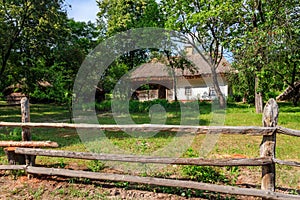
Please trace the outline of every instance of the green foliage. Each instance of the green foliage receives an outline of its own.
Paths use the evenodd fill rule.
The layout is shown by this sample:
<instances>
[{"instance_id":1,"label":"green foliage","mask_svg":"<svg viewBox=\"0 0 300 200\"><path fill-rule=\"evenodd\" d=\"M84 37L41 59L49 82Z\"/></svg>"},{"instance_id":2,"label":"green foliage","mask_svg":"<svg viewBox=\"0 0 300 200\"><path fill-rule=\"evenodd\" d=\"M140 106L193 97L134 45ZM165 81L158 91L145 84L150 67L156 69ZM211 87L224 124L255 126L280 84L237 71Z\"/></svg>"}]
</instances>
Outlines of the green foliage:
<instances>
[{"instance_id":1,"label":"green foliage","mask_svg":"<svg viewBox=\"0 0 300 200\"><path fill-rule=\"evenodd\" d=\"M10 172L13 177L14 180L16 180L20 177L25 175L25 173L26 175L25 170L11 170L11 172Z\"/></svg>"},{"instance_id":2,"label":"green foliage","mask_svg":"<svg viewBox=\"0 0 300 200\"><path fill-rule=\"evenodd\" d=\"M22 134L21 136L22 130L21 128L15 128L7 134L8 133L0 133L0 140L6 140L21 141L22 139Z\"/></svg>"},{"instance_id":3,"label":"green foliage","mask_svg":"<svg viewBox=\"0 0 300 200\"><path fill-rule=\"evenodd\" d=\"M200 182L211 183L221 183L219 182L227 183L228 181L226 177L222 174L221 174L211 167L205 166L185 166L180 170L182 170L182 174L192 180L195 180Z\"/></svg>"},{"instance_id":4,"label":"green foliage","mask_svg":"<svg viewBox=\"0 0 300 200\"><path fill-rule=\"evenodd\" d=\"M88 169L92 171L93 172L98 172L104 169L105 168L105 164L102 162L98 160L95 160L91 161L88 165Z\"/></svg>"},{"instance_id":5,"label":"green foliage","mask_svg":"<svg viewBox=\"0 0 300 200\"><path fill-rule=\"evenodd\" d=\"M134 1L118 0L104 0L102 1L98 1L99 13L98 12L99 21L106 30L106 35L110 36L118 32L129 30L133 28L150 27L161 27L163 22L161 19L160 11L158 5L155 0L138 0Z\"/></svg>"},{"instance_id":6,"label":"green foliage","mask_svg":"<svg viewBox=\"0 0 300 200\"><path fill-rule=\"evenodd\" d=\"M227 172L229 172L229 181L231 185L234 185L238 179L238 177L240 174L240 170L238 166L228 166L230 167L226 167Z\"/></svg>"},{"instance_id":7,"label":"green foliage","mask_svg":"<svg viewBox=\"0 0 300 200\"><path fill-rule=\"evenodd\" d=\"M138 0L134 1L120 0L105 0L103 1L98 1L99 12L98 15L98 22L103 29L106 37L110 37L118 33L126 31L132 29L136 28L149 27L163 27L163 23L164 23L161 12L160 12L158 3L154 0ZM149 55L150 49L140 49L127 52L120 52L124 54L121 56L106 69L105 74L101 79L98 85L101 88L107 93L112 92L116 84L124 74L125 74L130 70L139 65L148 61L149 59ZM130 49L135 41L129 40L125 38L122 42L122 49ZM153 37L150 34L149 37Z\"/></svg>"},{"instance_id":8,"label":"green foliage","mask_svg":"<svg viewBox=\"0 0 300 200\"><path fill-rule=\"evenodd\" d=\"M299 16L295 17L295 13L299 13L298 1L260 1L245 1L241 7L237 7L235 11L239 17L238 24L234 28L232 38L229 46L230 50L233 54L234 60L233 66L238 70L238 76L234 75L236 79L233 85L237 92L246 97L254 93L254 77L258 78L258 83L255 90L262 92L265 96L265 100L274 95L269 92L271 90L281 91L289 85L293 87L295 83L300 77L299 70L300 65L299 58L299 48L297 47L299 43ZM296 104L300 97L299 92L294 92L294 103Z\"/></svg>"},{"instance_id":9,"label":"green foliage","mask_svg":"<svg viewBox=\"0 0 300 200\"><path fill-rule=\"evenodd\" d=\"M46 1L24 0L18 1L14 0L12 1L1 1L0 6L0 30L1 34L0 43L0 58L1 62L0 69L0 76L9 75L9 79L5 80L6 86L18 82L23 84L23 92L28 94L28 92L34 88L33 86L39 81L43 75L41 68L45 67L45 63L51 62L49 55L50 55L54 46L65 37L67 32L65 28L66 21L67 19L66 14L62 7L64 1Z\"/></svg>"},{"instance_id":10,"label":"green foliage","mask_svg":"<svg viewBox=\"0 0 300 200\"><path fill-rule=\"evenodd\" d=\"M228 183L228 180L226 176L217 171L212 167L208 166L190 166L189 165L181 167L181 172L183 176L187 177L192 180L195 180L199 182L212 183L218 183L222 182L224 183ZM198 153L196 153L193 149L189 148L186 152L185 155L188 157L198 157Z\"/></svg>"}]
</instances>

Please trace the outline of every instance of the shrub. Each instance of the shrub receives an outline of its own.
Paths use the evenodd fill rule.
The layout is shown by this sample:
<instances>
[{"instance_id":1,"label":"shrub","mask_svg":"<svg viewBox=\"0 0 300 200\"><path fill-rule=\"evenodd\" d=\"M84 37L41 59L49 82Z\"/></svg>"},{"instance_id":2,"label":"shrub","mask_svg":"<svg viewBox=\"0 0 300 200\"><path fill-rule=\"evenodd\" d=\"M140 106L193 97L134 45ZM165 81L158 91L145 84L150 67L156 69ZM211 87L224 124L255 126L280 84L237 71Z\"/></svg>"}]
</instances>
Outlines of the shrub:
<instances>
[{"instance_id":1,"label":"shrub","mask_svg":"<svg viewBox=\"0 0 300 200\"><path fill-rule=\"evenodd\" d=\"M105 164L102 162L98 160L95 160L91 161L88 165L88 169L92 171L93 172L98 172L104 169L105 168Z\"/></svg>"},{"instance_id":2,"label":"shrub","mask_svg":"<svg viewBox=\"0 0 300 200\"><path fill-rule=\"evenodd\" d=\"M213 167L207 166L192 166L189 165L181 167L181 171L182 175L190 179L200 182L213 183L217 183L221 182L226 183L228 182L228 180L224 174L222 174L214 169ZM198 157L198 155L193 149L189 148L185 154L185 156L190 157Z\"/></svg>"}]
</instances>

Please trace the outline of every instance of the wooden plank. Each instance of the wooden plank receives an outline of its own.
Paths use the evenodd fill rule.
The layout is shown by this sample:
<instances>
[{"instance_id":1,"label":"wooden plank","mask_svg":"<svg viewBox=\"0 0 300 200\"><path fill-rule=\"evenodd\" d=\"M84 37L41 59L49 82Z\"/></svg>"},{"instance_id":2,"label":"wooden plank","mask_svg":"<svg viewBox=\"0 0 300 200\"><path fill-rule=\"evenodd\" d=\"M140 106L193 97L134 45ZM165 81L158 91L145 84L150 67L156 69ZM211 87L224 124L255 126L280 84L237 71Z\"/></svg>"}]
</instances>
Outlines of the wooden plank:
<instances>
[{"instance_id":1,"label":"wooden plank","mask_svg":"<svg viewBox=\"0 0 300 200\"><path fill-rule=\"evenodd\" d=\"M56 142L46 141L0 141L0 147L58 147L58 144Z\"/></svg>"},{"instance_id":2,"label":"wooden plank","mask_svg":"<svg viewBox=\"0 0 300 200\"><path fill-rule=\"evenodd\" d=\"M143 177L127 175L113 174L94 172L80 171L76 170L58 169L51 168L53 169L38 167L34 167L28 166L26 170L28 174L34 174L56 176L72 177L81 178L86 178L94 180L98 180L121 181L143 184L155 185L162 186L177 187L193 189L204 190L234 195L240 195L261 197L271 199L283 199L290 200L297 199L299 200L300 196L298 195L291 195L274 192L255 189L245 188L241 188L229 186L217 185L205 183L179 180L158 178L148 177Z\"/></svg>"},{"instance_id":3,"label":"wooden plank","mask_svg":"<svg viewBox=\"0 0 300 200\"><path fill-rule=\"evenodd\" d=\"M244 159L246 158L238 159L216 159L210 160L212 159L194 158L181 158L159 157L144 156L132 155L127 155L105 154L101 154L85 152L77 152L57 150L34 149L24 148L17 148L15 151L16 153L21 154L41 156L59 157L80 159L95 160L107 160L111 161L134 162L146 163L169 164L187 165L210 166L258 166L267 165L272 163L272 158L264 158Z\"/></svg>"},{"instance_id":4,"label":"wooden plank","mask_svg":"<svg viewBox=\"0 0 300 200\"><path fill-rule=\"evenodd\" d=\"M77 129L91 129L113 131L130 131L151 132L155 132L159 131L166 132L181 132L203 134L209 133L212 134L220 134L218 133L227 134L235 134L254 135L258 136L267 135L272 135L275 130L276 132L276 127L267 127L245 126L200 126L178 125L171 125L149 124L144 124L122 125L110 125L88 124L79 124L57 123L28 123L6 122L0 122L0 127L16 127L39 128L54 128Z\"/></svg>"},{"instance_id":5,"label":"wooden plank","mask_svg":"<svg viewBox=\"0 0 300 200\"><path fill-rule=\"evenodd\" d=\"M300 167L300 162L292 161L285 161L277 159L273 159L273 160L276 164L285 165L297 167Z\"/></svg>"},{"instance_id":6,"label":"wooden plank","mask_svg":"<svg viewBox=\"0 0 300 200\"><path fill-rule=\"evenodd\" d=\"M270 99L266 104L264 108L262 121L264 127L275 127L277 126L278 118L278 106L275 100L274 99ZM261 189L264 190L275 191L275 176L276 178L275 169L275 163L270 164L265 166L262 166L262 178ZM275 158L276 138L276 130L272 135L268 136L263 136L263 138L262 142L260 146L260 156L263 157L269 157L273 159Z\"/></svg>"},{"instance_id":7,"label":"wooden plank","mask_svg":"<svg viewBox=\"0 0 300 200\"><path fill-rule=\"evenodd\" d=\"M300 130L295 130L282 127L277 127L277 133L285 134L286 135L300 137Z\"/></svg>"},{"instance_id":8,"label":"wooden plank","mask_svg":"<svg viewBox=\"0 0 300 200\"><path fill-rule=\"evenodd\" d=\"M26 169L26 165L0 165L0 170L22 170Z\"/></svg>"}]
</instances>

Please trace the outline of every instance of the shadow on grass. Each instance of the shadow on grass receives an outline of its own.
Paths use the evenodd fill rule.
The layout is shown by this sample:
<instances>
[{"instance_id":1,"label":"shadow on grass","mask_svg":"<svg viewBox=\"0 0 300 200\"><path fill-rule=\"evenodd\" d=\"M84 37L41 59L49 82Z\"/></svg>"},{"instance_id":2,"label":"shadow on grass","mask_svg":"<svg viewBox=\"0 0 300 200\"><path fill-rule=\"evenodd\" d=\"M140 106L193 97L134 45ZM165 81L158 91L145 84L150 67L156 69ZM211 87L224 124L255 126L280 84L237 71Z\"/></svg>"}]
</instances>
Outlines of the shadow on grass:
<instances>
[{"instance_id":1,"label":"shadow on grass","mask_svg":"<svg viewBox=\"0 0 300 200\"><path fill-rule=\"evenodd\" d=\"M52 104L43 105L45 104L31 104L30 107L30 117L32 122L51 122L61 120L66 120L66 122L69 118L69 112L64 106ZM13 122L20 122L21 120L21 113L20 106L16 105L18 106L8 106L0 107L0 121Z\"/></svg>"},{"instance_id":2,"label":"shadow on grass","mask_svg":"<svg viewBox=\"0 0 300 200\"><path fill-rule=\"evenodd\" d=\"M279 115L280 113L280 112L291 113L295 113L299 112L300 114L300 106L295 107L295 106L292 105L292 103L286 102L280 102L278 103L279 109Z\"/></svg>"}]
</instances>

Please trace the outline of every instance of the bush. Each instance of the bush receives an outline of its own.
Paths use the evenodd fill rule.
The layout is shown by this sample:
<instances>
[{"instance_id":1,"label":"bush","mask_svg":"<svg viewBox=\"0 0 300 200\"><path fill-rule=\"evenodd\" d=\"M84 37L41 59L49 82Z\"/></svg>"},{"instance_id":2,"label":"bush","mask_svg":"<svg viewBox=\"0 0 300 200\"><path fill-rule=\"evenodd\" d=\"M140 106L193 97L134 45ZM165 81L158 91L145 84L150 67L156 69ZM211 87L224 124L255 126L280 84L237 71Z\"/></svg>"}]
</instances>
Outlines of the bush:
<instances>
[{"instance_id":1,"label":"bush","mask_svg":"<svg viewBox=\"0 0 300 200\"><path fill-rule=\"evenodd\" d=\"M171 102L171 103L166 100L156 99L158 100L139 102L141 101L135 100L131 100L128 102L126 101L124 102L129 104L129 112L132 113L147 113L151 107L152 106L156 104L159 104L164 107L167 111L170 110L174 110L180 107L179 104L179 102ZM112 107L112 101L110 100L105 100L99 103L96 103L96 109L99 111L103 111L107 112L108 111L112 111L111 105ZM118 101L119 100L114 100L114 102L113 106L115 106L115 109L121 111L126 111L126 106L122 100Z\"/></svg>"},{"instance_id":2,"label":"bush","mask_svg":"<svg viewBox=\"0 0 300 200\"><path fill-rule=\"evenodd\" d=\"M96 103L95 106L96 110L101 111L111 111L111 101L109 100L105 100L99 103Z\"/></svg>"},{"instance_id":3,"label":"bush","mask_svg":"<svg viewBox=\"0 0 300 200\"><path fill-rule=\"evenodd\" d=\"M212 167L206 166L185 166L183 167L182 168L182 174L190 179L195 180L199 182L211 183L228 182L226 176L218 172L214 169Z\"/></svg>"},{"instance_id":4,"label":"bush","mask_svg":"<svg viewBox=\"0 0 300 200\"><path fill-rule=\"evenodd\" d=\"M182 175L192 180L199 181L197 182L213 183L217 183L221 182L223 183L227 183L228 181L227 177L214 169L213 167L207 166L192 166L188 165L182 167L181 170ZM189 148L185 154L185 156L190 157L197 157L199 156L193 149Z\"/></svg>"},{"instance_id":5,"label":"bush","mask_svg":"<svg viewBox=\"0 0 300 200\"><path fill-rule=\"evenodd\" d=\"M94 160L90 162L88 166L88 169L92 171L93 172L98 172L104 169L105 168L105 164L102 162L98 160Z\"/></svg>"}]
</instances>

